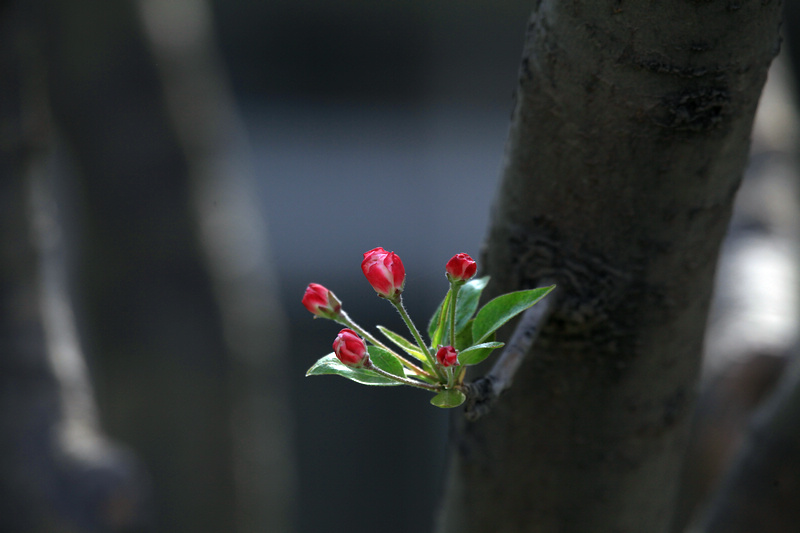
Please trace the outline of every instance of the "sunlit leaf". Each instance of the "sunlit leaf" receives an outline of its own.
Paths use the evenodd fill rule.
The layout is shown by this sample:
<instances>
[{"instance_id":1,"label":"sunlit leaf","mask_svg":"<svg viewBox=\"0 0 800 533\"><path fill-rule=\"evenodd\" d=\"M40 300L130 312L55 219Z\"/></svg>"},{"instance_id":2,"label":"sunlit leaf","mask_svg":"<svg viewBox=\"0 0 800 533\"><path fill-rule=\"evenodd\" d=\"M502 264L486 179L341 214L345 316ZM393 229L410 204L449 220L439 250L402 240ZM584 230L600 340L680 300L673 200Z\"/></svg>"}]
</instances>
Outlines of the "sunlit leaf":
<instances>
[{"instance_id":1,"label":"sunlit leaf","mask_svg":"<svg viewBox=\"0 0 800 533\"><path fill-rule=\"evenodd\" d=\"M471 320L461 331L456 334L456 342L454 346L458 352L472 345L472 333Z\"/></svg>"},{"instance_id":2,"label":"sunlit leaf","mask_svg":"<svg viewBox=\"0 0 800 533\"><path fill-rule=\"evenodd\" d=\"M435 384L439 383L439 381L435 379L420 375L407 368L404 367L405 377L410 379L414 379L428 383Z\"/></svg>"},{"instance_id":3,"label":"sunlit leaf","mask_svg":"<svg viewBox=\"0 0 800 533\"><path fill-rule=\"evenodd\" d=\"M388 373L402 377L405 377L404 369L402 364L395 355L380 347L371 345L367 347L370 359L374 365Z\"/></svg>"},{"instance_id":4,"label":"sunlit leaf","mask_svg":"<svg viewBox=\"0 0 800 533\"><path fill-rule=\"evenodd\" d=\"M461 365L474 365L479 363L486 359L490 355L492 351L505 345L501 342L486 342L468 348L458 354L458 360Z\"/></svg>"},{"instance_id":5,"label":"sunlit leaf","mask_svg":"<svg viewBox=\"0 0 800 533\"><path fill-rule=\"evenodd\" d=\"M448 291L444 299L437 309L437 310L431 318L429 322L428 331L431 342L431 346L434 348L441 344L445 340L447 327L446 313L451 297L451 291Z\"/></svg>"},{"instance_id":6,"label":"sunlit leaf","mask_svg":"<svg viewBox=\"0 0 800 533\"><path fill-rule=\"evenodd\" d=\"M435 406L442 408L452 408L457 407L463 403L466 399L466 397L461 391L454 389L448 389L439 393L430 400L430 403Z\"/></svg>"},{"instance_id":7,"label":"sunlit leaf","mask_svg":"<svg viewBox=\"0 0 800 533\"><path fill-rule=\"evenodd\" d=\"M491 279L488 275L481 278L474 279L461 286L457 297L455 326L456 336L463 330L477 309L481 294ZM443 344L450 344L447 316L442 316L442 312L449 300L451 292L449 292L429 322L429 332L433 347Z\"/></svg>"},{"instance_id":8,"label":"sunlit leaf","mask_svg":"<svg viewBox=\"0 0 800 533\"><path fill-rule=\"evenodd\" d=\"M400 383L384 377L371 370L360 368L355 368L349 367L341 363L336 357L333 352L319 359L307 372L305 376L322 375L338 375L365 385L386 386L400 385Z\"/></svg>"},{"instance_id":9,"label":"sunlit leaf","mask_svg":"<svg viewBox=\"0 0 800 533\"><path fill-rule=\"evenodd\" d=\"M480 343L487 339L491 334L515 316L524 311L536 303L556 287L552 286L513 292L499 296L486 304L478 313L473 323L472 330L474 342Z\"/></svg>"},{"instance_id":10,"label":"sunlit leaf","mask_svg":"<svg viewBox=\"0 0 800 533\"><path fill-rule=\"evenodd\" d=\"M427 361L424 355L417 346L398 334L380 325L377 327L380 332L392 342L401 349L408 354L421 361Z\"/></svg>"},{"instance_id":11,"label":"sunlit leaf","mask_svg":"<svg viewBox=\"0 0 800 533\"><path fill-rule=\"evenodd\" d=\"M455 324L456 335L466 327L468 322L472 317L478 307L481 294L488 284L490 277L486 276L469 281L463 285L459 291L457 299L457 308Z\"/></svg>"}]
</instances>

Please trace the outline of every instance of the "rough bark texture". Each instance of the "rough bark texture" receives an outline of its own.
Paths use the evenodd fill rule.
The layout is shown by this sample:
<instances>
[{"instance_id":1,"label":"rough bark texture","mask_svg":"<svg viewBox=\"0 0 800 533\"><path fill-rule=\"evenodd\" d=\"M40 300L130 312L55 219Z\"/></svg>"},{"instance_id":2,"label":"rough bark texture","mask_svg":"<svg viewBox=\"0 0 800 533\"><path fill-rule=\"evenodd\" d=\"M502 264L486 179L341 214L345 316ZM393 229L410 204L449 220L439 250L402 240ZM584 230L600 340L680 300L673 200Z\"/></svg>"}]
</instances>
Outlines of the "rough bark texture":
<instances>
[{"instance_id":1,"label":"rough bark texture","mask_svg":"<svg viewBox=\"0 0 800 533\"><path fill-rule=\"evenodd\" d=\"M788 364L796 355L797 325L800 320L800 275L798 246L800 242L800 170L797 156L800 130L786 48L782 47L781 55L772 63L754 124L750 162L737 196L733 215L720 257L706 333L702 375L688 444L672 532L681 533L705 511L723 476L741 450L754 414L773 393Z\"/></svg>"},{"instance_id":2,"label":"rough bark texture","mask_svg":"<svg viewBox=\"0 0 800 533\"><path fill-rule=\"evenodd\" d=\"M510 389L490 415L471 425L456 416L448 485L440 526L440 532L655 532L668 530L691 407L716 259L746 159L753 117L770 61L778 50L780 1L566 2L539 1L528 29L502 183L496 200L484 260L496 292L536 286L542 278L556 278L558 307Z\"/></svg>"}]
</instances>

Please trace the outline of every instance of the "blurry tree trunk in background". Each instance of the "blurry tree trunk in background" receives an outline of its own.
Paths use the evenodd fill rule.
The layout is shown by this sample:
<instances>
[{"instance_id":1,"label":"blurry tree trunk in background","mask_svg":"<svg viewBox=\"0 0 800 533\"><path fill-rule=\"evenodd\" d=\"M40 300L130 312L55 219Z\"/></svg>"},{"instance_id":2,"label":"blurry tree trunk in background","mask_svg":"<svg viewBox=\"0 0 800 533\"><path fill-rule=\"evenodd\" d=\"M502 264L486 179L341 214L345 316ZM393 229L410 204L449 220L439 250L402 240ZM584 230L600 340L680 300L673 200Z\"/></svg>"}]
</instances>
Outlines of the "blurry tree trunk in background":
<instances>
[{"instance_id":1,"label":"blurry tree trunk in background","mask_svg":"<svg viewBox=\"0 0 800 533\"><path fill-rule=\"evenodd\" d=\"M800 515L798 477L800 470L800 360L795 356L789 370L783 377L776 391L757 412L750 426L741 448L708 510L691 531L695 533L747 533L755 531L763 531L773 533L791 533L796 531Z\"/></svg>"},{"instance_id":2,"label":"blurry tree trunk in background","mask_svg":"<svg viewBox=\"0 0 800 533\"><path fill-rule=\"evenodd\" d=\"M98 391L110 432L131 444L151 466L160 529L167 531L282 531L288 527L292 487L283 397L281 324L267 258L264 225L254 204L230 98L219 78L211 48L209 13L204 1L104 3L54 2L51 92L56 116L71 142L84 183L87 238L80 285L86 288L87 323L98 357ZM102 20L96 33L87 20Z\"/></svg>"},{"instance_id":3,"label":"blurry tree trunk in background","mask_svg":"<svg viewBox=\"0 0 800 533\"><path fill-rule=\"evenodd\" d=\"M232 367L231 391L233 406L230 416L233 427L238 529L246 532L289 531L294 507L294 460L290 440L290 411L287 398L285 321L278 300L278 280L274 277L265 220L260 211L242 125L239 121L214 43L210 8L206 0L184 0L165 3L158 0L140 0L138 4L164 88L168 111L188 160L193 182L193 203L222 315L223 332Z\"/></svg>"},{"instance_id":4,"label":"blurry tree trunk in background","mask_svg":"<svg viewBox=\"0 0 800 533\"><path fill-rule=\"evenodd\" d=\"M109 442L100 431L97 411L67 296L64 232L58 226L61 215L53 195L53 129L48 111L40 35L31 18L30 6L4 3L0 5L0 164L0 531L11 533L47 533L95 531L142 531L148 528L147 484L141 467L129 452Z\"/></svg>"},{"instance_id":5,"label":"blurry tree trunk in background","mask_svg":"<svg viewBox=\"0 0 800 533\"><path fill-rule=\"evenodd\" d=\"M18 94L39 78L46 96L42 109L51 108L56 128L70 151L77 178L67 189L77 204L82 231L71 288L77 297L80 332L85 335L104 429L131 447L149 469L156 530L169 532L282 531L289 529L293 484L282 370L283 330L266 248L266 232L254 201L241 138L226 87L222 84L212 51L208 8L202 1L100 3L52 0L23 3L32 52L39 55L41 71L20 75ZM8 214L18 222L2 230L26 235L16 215L22 204ZM2 317L9 337L17 334L12 317ZM25 248L21 248L18 271L24 273ZM4 59L16 53L4 46Z\"/></svg>"},{"instance_id":6,"label":"blurry tree trunk in background","mask_svg":"<svg viewBox=\"0 0 800 533\"><path fill-rule=\"evenodd\" d=\"M797 358L798 324L800 320L800 270L798 263L800 244L800 173L798 166L800 128L787 50L786 46L773 63L760 102L754 126L750 163L736 199L733 215L721 255L706 335L702 376L672 532L685 532L688 522L699 526L707 512L709 501L731 468L740 453L767 453L774 464L789 465L796 457L779 455L767 446L745 446L755 411L759 413L756 426L763 433L765 409L772 409L777 400L769 400L788 365ZM732 520L745 531L795 532L798 517L763 504L765 500L780 506L781 500L795 502L800 498L800 485L783 482L771 487L758 487L760 498L748 498L749 505L737 504L737 513L716 509L717 519ZM751 513L762 526L754 528L741 518ZM799 440L790 433L776 430L770 438L790 437ZM727 507L731 502L727 495L715 499ZM782 447L785 452L792 451L790 445ZM788 31L798 26L788 23ZM793 427L800 428L800 419ZM720 531L735 531L729 527Z\"/></svg>"},{"instance_id":7,"label":"blurry tree trunk in background","mask_svg":"<svg viewBox=\"0 0 800 533\"><path fill-rule=\"evenodd\" d=\"M442 533L499 532L668 532L674 508L717 255L747 158L752 120L771 59L777 54L780 2L669 2L657 5L628 2L539 1L528 28L502 183L495 203L484 261L497 292L537 286L544 278L557 279L557 307L510 389L487 416L472 424L456 414L447 487L439 529Z\"/></svg>"},{"instance_id":8,"label":"blurry tree trunk in background","mask_svg":"<svg viewBox=\"0 0 800 533\"><path fill-rule=\"evenodd\" d=\"M228 416L232 425L236 487L237 530L245 532L289 531L294 501L293 456L289 440L289 407L287 402L284 323L278 300L278 285L269 254L266 222L260 212L242 125L239 121L214 43L210 8L206 0L139 0L137 4L164 90L167 111L187 160L192 183L192 200L220 311L227 352L231 366L230 392L232 405Z\"/></svg>"}]
</instances>

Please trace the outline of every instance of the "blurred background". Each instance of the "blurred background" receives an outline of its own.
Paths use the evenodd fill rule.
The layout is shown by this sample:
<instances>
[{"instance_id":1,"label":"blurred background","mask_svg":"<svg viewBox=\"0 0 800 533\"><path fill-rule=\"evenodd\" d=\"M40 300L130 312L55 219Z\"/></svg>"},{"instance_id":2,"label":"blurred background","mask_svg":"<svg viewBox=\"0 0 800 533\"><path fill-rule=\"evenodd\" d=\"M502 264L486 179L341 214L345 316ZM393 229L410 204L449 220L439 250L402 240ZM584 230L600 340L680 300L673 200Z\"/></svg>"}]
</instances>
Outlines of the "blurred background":
<instances>
[{"instance_id":1,"label":"blurred background","mask_svg":"<svg viewBox=\"0 0 800 533\"><path fill-rule=\"evenodd\" d=\"M36 425L20 422L42 415L11 410L8 423L20 438L6 448L7 486L0 507L2 531L368 531L429 531L442 482L447 427L446 413L431 407L424 391L362 387L335 377L304 378L308 366L330 350L338 325L313 318L299 303L308 282L331 287L360 324L403 328L396 313L370 289L359 269L362 253L380 245L401 255L408 271L406 305L422 326L445 293L444 262L459 251L478 257L499 168L529 7L526 2L294 2L176 0L124 2L3 2L2 7L6 80L19 82L21 111L3 116L23 146L15 166L23 196L34 196L34 206L15 212L18 219L34 213L32 249L16 234L10 255L27 258L29 298L37 297L38 271L57 303L45 299L42 325L32 315L21 325L6 316L8 338L33 328L43 344L27 350L47 383L47 419ZM7 405L31 404L30 387L21 387ZM3 372L11 388L22 376L18 361Z\"/></svg>"},{"instance_id":2,"label":"blurred background","mask_svg":"<svg viewBox=\"0 0 800 533\"><path fill-rule=\"evenodd\" d=\"M0 1L2 160L2 321L0 325L0 532L168 531L173 532L415 532L431 530L443 481L448 413L428 406L429 394L414 389L361 387L337 377L303 377L310 364L330 350L338 325L313 318L299 303L307 283L318 282L333 290L359 324L403 329L392 307L378 299L360 274L361 253L379 246L400 254L407 269L405 305L422 326L445 293L444 262L459 251L479 258L500 166L518 65L532 2L382 2L143 0L114 2ZM770 100L785 129L758 142L757 199L734 233L776 245L755 266L729 271L735 288L752 269L769 268L781 287L795 286L796 199L794 180L796 136L790 88ZM767 382L782 370L786 347L794 342L795 292L762 298L762 310L748 308L749 297L722 289L729 299L712 323L725 330L729 310L775 325L764 338L719 348L707 381L759 349L776 362Z\"/></svg>"}]
</instances>

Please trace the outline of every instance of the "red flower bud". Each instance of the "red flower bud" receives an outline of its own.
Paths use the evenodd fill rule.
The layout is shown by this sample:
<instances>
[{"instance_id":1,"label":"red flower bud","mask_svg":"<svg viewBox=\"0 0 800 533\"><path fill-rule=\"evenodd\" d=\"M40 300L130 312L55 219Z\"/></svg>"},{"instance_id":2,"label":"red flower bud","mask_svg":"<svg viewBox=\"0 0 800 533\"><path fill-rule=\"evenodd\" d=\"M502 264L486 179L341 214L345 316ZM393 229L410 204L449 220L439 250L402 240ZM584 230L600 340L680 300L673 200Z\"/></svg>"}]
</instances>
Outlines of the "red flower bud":
<instances>
[{"instance_id":1,"label":"red flower bud","mask_svg":"<svg viewBox=\"0 0 800 533\"><path fill-rule=\"evenodd\" d=\"M368 281L375 291L381 296L387 298L396 298L403 290L405 279L405 271L401 259L394 252L388 252L381 247L365 252L361 267L363 272Z\"/></svg>"},{"instance_id":2,"label":"red flower bud","mask_svg":"<svg viewBox=\"0 0 800 533\"><path fill-rule=\"evenodd\" d=\"M459 253L452 257L446 264L446 270L448 277L451 281L466 281L473 277L477 270L477 264L467 253Z\"/></svg>"},{"instance_id":3,"label":"red flower bud","mask_svg":"<svg viewBox=\"0 0 800 533\"><path fill-rule=\"evenodd\" d=\"M320 284L312 283L308 285L302 300L302 304L313 314L318 317L327 318L335 318L340 314L341 308L341 303L331 291Z\"/></svg>"},{"instance_id":4,"label":"red flower bud","mask_svg":"<svg viewBox=\"0 0 800 533\"><path fill-rule=\"evenodd\" d=\"M366 344L353 330L346 328L340 331L333 343L333 347L336 357L344 364L350 366L362 366L368 358Z\"/></svg>"},{"instance_id":5,"label":"red flower bud","mask_svg":"<svg viewBox=\"0 0 800 533\"><path fill-rule=\"evenodd\" d=\"M440 365L447 367L459 364L458 363L457 356L457 352L453 346L443 346L439 348L436 354L436 358Z\"/></svg>"}]
</instances>

